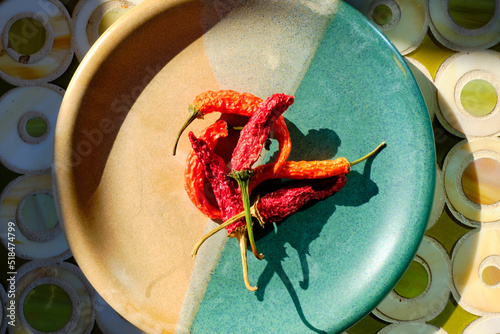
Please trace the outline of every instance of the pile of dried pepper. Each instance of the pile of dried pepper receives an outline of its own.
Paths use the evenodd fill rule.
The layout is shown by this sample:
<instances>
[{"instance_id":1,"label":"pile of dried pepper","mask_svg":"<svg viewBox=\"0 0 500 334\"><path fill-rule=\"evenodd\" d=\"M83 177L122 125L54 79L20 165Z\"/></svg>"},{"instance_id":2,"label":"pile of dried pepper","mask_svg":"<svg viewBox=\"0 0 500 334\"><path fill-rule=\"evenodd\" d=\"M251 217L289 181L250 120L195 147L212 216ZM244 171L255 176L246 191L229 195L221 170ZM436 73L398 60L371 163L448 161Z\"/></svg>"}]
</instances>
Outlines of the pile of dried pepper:
<instances>
[{"instance_id":1,"label":"pile of dried pepper","mask_svg":"<svg viewBox=\"0 0 500 334\"><path fill-rule=\"evenodd\" d=\"M214 151L220 138L227 137L230 126L227 121L221 119L208 127L197 137L191 131L188 136L193 150L188 154L185 172L185 189L190 199L197 208L209 218L223 220L220 226L203 237L196 245L193 251L193 257L204 241L218 231L225 228L231 237L237 238L240 246L245 287L252 291L257 290L249 282L247 262L247 235L253 254L260 260L264 256L258 252L253 233L253 217L261 224L282 221L310 202L324 199L338 192L346 184L346 176L350 171L350 167L364 160L378 151L386 143L383 143L367 155L351 163L345 158L320 161L287 161L291 148L291 139L282 115L294 101L294 97L283 94L274 94L265 100L248 93L241 93L230 90L208 91L197 96L189 108L190 116L179 132L174 147L173 154L175 155L178 140L182 133L192 121L209 113L215 112L249 117L241 131L231 157L230 168L225 160ZM257 198L253 204L250 200L250 193L262 182L271 179L291 179L300 181L282 187ZM279 144L278 156L275 162L254 167L269 136L272 131ZM215 198L216 204L210 201L211 196Z\"/></svg>"}]
</instances>

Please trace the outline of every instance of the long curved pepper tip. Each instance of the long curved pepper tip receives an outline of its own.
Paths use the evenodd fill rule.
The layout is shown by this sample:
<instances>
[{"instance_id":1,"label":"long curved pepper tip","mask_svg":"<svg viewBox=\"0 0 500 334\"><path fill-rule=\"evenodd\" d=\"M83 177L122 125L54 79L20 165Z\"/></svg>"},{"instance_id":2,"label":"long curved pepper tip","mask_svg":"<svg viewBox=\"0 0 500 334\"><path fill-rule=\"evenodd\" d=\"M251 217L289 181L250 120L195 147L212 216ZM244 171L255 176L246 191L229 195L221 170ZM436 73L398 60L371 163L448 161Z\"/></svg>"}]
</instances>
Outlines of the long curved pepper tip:
<instances>
[{"instance_id":1,"label":"long curved pepper tip","mask_svg":"<svg viewBox=\"0 0 500 334\"><path fill-rule=\"evenodd\" d=\"M258 252L257 249L252 247L252 252L257 259L261 260L265 257L264 256L263 254Z\"/></svg>"},{"instance_id":2,"label":"long curved pepper tip","mask_svg":"<svg viewBox=\"0 0 500 334\"><path fill-rule=\"evenodd\" d=\"M369 153L362 157L350 163L350 166L353 166L367 159L375 154L380 150L386 146L387 146L385 142L383 142L380 144L373 150Z\"/></svg>"},{"instance_id":3,"label":"long curved pepper tip","mask_svg":"<svg viewBox=\"0 0 500 334\"><path fill-rule=\"evenodd\" d=\"M236 230L236 237L239 243L242 262L243 275L245 287L250 291L255 291L259 288L251 286L250 281L249 283L248 269L246 251L247 253L247 240L245 232L246 228L243 226Z\"/></svg>"}]
</instances>

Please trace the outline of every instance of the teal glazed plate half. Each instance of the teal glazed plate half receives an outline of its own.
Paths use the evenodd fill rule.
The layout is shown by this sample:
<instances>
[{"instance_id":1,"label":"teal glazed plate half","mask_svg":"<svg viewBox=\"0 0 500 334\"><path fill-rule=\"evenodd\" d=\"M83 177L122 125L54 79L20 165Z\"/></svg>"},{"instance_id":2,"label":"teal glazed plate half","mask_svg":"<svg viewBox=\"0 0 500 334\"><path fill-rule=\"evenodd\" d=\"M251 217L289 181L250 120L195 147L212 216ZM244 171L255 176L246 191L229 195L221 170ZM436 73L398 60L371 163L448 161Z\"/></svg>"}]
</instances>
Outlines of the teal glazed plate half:
<instances>
[{"instance_id":1,"label":"teal glazed plate half","mask_svg":"<svg viewBox=\"0 0 500 334\"><path fill-rule=\"evenodd\" d=\"M60 219L73 255L92 286L124 318L147 333L340 333L369 313L391 291L414 258L425 231L433 200L436 164L431 123L421 93L405 61L389 41L364 16L340 0L251 0L245 1L145 0L113 24L97 41L81 63L66 92L56 125L54 157L54 185ZM263 230L256 226L258 250L266 256L260 261L248 253L249 283L259 288L253 293L244 287L239 245L222 230L204 243L195 259L190 256L193 246L204 234L218 225L194 208L184 189L184 170L190 146L186 131L181 138L175 157L172 153L175 137L188 114L188 106L202 91L230 89L266 98L275 92L293 95L296 101L284 114L293 146L288 160L320 160L344 157L353 162L384 142L386 146L374 156L352 168L344 188L335 195L306 207L281 223ZM214 112L188 126L196 135L221 116ZM274 139L261 162L273 161L278 146Z\"/></svg>"}]
</instances>

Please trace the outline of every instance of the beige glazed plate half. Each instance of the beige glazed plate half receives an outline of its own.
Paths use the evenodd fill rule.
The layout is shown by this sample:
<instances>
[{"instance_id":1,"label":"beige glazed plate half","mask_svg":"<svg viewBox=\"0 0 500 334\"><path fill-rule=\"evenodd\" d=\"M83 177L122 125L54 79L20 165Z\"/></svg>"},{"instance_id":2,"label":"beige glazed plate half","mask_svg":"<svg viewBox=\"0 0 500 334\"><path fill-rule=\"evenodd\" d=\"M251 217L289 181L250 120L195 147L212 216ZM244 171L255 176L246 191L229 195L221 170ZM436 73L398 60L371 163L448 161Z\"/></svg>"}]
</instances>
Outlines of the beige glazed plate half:
<instances>
[{"instance_id":1,"label":"beige glazed plate half","mask_svg":"<svg viewBox=\"0 0 500 334\"><path fill-rule=\"evenodd\" d=\"M285 333L335 333L346 329L374 308L397 282L415 255L429 216L434 186L435 164L430 120L414 78L397 50L359 13L342 1L329 0L247 1L145 0L115 22L87 53L66 92L58 118L55 136L54 175L59 213L72 253L87 278L100 295L127 320L148 333L276 333L276 328ZM261 261L249 257L250 282L259 287L256 292L247 291L242 281L240 256L237 243L220 231L201 250L195 261L190 255L195 242L215 224L196 210L184 191L184 169L190 146L186 134L182 136L175 157L171 153L176 133L188 115L187 107L200 92L222 89L245 91L264 98L276 92L295 95L295 102L284 115L292 138L291 160L331 159L340 156L356 160L384 140L388 146L374 158L354 167L340 193L301 212L256 242L266 257ZM220 116L212 114L188 127L196 134Z\"/></svg>"}]
</instances>

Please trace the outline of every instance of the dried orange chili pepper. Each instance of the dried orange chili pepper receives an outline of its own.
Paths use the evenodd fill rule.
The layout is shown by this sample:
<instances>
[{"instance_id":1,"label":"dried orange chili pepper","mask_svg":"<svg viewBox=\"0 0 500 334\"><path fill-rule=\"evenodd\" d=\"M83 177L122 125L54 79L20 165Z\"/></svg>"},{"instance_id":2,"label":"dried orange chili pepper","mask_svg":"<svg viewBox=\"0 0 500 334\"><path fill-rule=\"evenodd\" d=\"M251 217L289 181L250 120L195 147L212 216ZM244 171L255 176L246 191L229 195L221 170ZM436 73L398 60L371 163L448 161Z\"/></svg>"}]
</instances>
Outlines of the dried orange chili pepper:
<instances>
[{"instance_id":1,"label":"dried orange chili pepper","mask_svg":"<svg viewBox=\"0 0 500 334\"><path fill-rule=\"evenodd\" d=\"M231 90L221 90L219 91L208 91L198 95L189 107L190 115L181 128L175 140L173 151L173 155L175 155L178 142L181 135L186 128L197 118L202 118L207 114L215 112L219 112L225 114L234 114L249 117L257 111L263 101L261 98L249 93L242 93ZM281 166L288 157L291 149L290 135L283 117L281 116L276 121L272 128L275 136L279 144L279 153L274 168L277 172Z\"/></svg>"},{"instance_id":2,"label":"dried orange chili pepper","mask_svg":"<svg viewBox=\"0 0 500 334\"><path fill-rule=\"evenodd\" d=\"M275 173L274 170L274 164L271 163L255 167L253 175L250 181L249 189L253 189L263 181L276 178L295 179L315 179L331 177L337 175L348 174L350 171L350 164L346 158L342 157L332 160L306 161L286 161L279 172Z\"/></svg>"},{"instance_id":3,"label":"dried orange chili pepper","mask_svg":"<svg viewBox=\"0 0 500 334\"><path fill-rule=\"evenodd\" d=\"M192 106L196 114L195 117L203 117L205 114L216 111L222 113L230 113L245 116L251 116L259 107L263 100L263 99L247 92L240 93L233 90L220 90L218 91L207 91L195 97Z\"/></svg>"},{"instance_id":4,"label":"dried orange chili pepper","mask_svg":"<svg viewBox=\"0 0 500 334\"><path fill-rule=\"evenodd\" d=\"M262 101L262 99L249 93L241 93L231 90L221 90L219 91L207 91L196 96L192 104L188 108L190 113L189 117L182 126L177 135L173 149L173 155L175 155L178 142L183 131L197 118L202 119L207 114L217 112L228 114L234 114L248 117L255 112Z\"/></svg>"},{"instance_id":5,"label":"dried orange chili pepper","mask_svg":"<svg viewBox=\"0 0 500 334\"><path fill-rule=\"evenodd\" d=\"M333 160L305 161L286 161L278 172L275 174L273 163L262 165L255 167L253 173L249 186L249 190L252 190L263 181L275 178L292 179L320 179L340 175L345 175L349 173L351 167L368 158L377 152L377 151L386 144L382 142L378 147L366 155L350 163L345 157L340 157Z\"/></svg>"}]
</instances>

